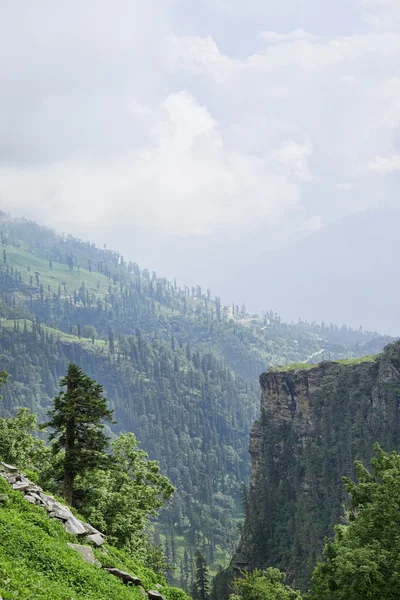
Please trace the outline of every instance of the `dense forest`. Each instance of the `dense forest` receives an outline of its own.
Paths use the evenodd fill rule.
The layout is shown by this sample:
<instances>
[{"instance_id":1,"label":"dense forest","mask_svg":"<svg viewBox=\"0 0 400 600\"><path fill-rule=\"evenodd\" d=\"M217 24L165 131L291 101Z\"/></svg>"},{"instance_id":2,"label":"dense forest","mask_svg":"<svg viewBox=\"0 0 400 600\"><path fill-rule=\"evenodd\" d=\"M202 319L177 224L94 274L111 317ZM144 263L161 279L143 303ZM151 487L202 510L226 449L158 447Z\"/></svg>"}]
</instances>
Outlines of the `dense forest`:
<instances>
[{"instance_id":1,"label":"dense forest","mask_svg":"<svg viewBox=\"0 0 400 600\"><path fill-rule=\"evenodd\" d=\"M0 367L10 373L9 384L4 388L1 416L12 416L18 407L26 406L42 419L58 389L59 380L70 362L78 363L88 375L102 384L118 423L112 432L133 431L151 458L157 459L177 491L161 515L161 525L152 532L156 541L162 541L173 569L171 575L186 587L192 572L193 556L199 548L213 567L223 562L236 545L242 513L242 486L251 474L247 448L249 431L258 411L258 374L272 365L359 356L379 351L390 340L373 333L330 325L302 322L286 325L271 311L260 317L247 314L244 306L222 306L220 299L198 287L180 287L124 259L119 253L51 231L26 220L14 220L3 214L0 223L0 240L2 247L0 259Z\"/></svg>"}]
</instances>

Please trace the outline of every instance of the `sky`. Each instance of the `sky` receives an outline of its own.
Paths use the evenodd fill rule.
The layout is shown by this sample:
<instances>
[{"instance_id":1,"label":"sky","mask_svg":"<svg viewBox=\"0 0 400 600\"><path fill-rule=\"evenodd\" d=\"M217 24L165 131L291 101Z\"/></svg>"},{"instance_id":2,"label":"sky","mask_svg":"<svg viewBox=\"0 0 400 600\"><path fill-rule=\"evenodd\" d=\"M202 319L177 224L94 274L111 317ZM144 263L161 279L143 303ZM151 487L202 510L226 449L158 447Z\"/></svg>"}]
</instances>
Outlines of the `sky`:
<instances>
[{"instance_id":1,"label":"sky","mask_svg":"<svg viewBox=\"0 0 400 600\"><path fill-rule=\"evenodd\" d=\"M0 208L123 252L125 258L184 284L208 287L225 302L245 303L251 311L276 310L289 319L300 317L374 327L400 333L400 320L377 318L372 307L362 312L363 323L355 302L363 302L365 275L359 286L354 272L347 309L338 310L310 297L300 308L287 287L290 260L309 239L306 258L318 264L325 231L338 231L327 259L334 263L335 246L341 247L340 224L366 213L398 216L400 151L400 0L283 0L279 2L224 0L55 0L0 0ZM356 220L350 235L350 254L358 245L359 227ZM380 239L385 239L385 224L381 224ZM339 293L333 281L331 298Z\"/></svg>"}]
</instances>

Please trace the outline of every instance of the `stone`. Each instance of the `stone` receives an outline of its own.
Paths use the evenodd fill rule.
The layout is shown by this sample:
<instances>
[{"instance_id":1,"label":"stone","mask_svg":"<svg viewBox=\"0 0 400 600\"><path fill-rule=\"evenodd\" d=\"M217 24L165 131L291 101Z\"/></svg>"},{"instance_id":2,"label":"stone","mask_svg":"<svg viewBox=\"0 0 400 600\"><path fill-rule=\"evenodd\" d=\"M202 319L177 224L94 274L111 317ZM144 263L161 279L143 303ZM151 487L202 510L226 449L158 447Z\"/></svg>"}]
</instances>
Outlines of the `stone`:
<instances>
[{"instance_id":1,"label":"stone","mask_svg":"<svg viewBox=\"0 0 400 600\"><path fill-rule=\"evenodd\" d=\"M10 485L17 482L18 478L17 476L13 475L6 475L5 477L7 481Z\"/></svg>"},{"instance_id":2,"label":"stone","mask_svg":"<svg viewBox=\"0 0 400 600\"><path fill-rule=\"evenodd\" d=\"M73 516L63 523L64 529L69 533L75 535L85 535L87 532L80 520Z\"/></svg>"},{"instance_id":3,"label":"stone","mask_svg":"<svg viewBox=\"0 0 400 600\"><path fill-rule=\"evenodd\" d=\"M105 567L104 570L105 570L109 573L120 579L125 583L131 583L134 585L139 586L143 585L140 579L120 570L116 568L109 568Z\"/></svg>"},{"instance_id":4,"label":"stone","mask_svg":"<svg viewBox=\"0 0 400 600\"><path fill-rule=\"evenodd\" d=\"M30 483L29 481L22 481L12 484L12 488L17 491L25 491L29 489Z\"/></svg>"},{"instance_id":5,"label":"stone","mask_svg":"<svg viewBox=\"0 0 400 600\"><path fill-rule=\"evenodd\" d=\"M97 547L99 547L103 545L105 541L103 537L100 533L94 533L96 534L91 534L86 536L86 540L92 543Z\"/></svg>"},{"instance_id":6,"label":"stone","mask_svg":"<svg viewBox=\"0 0 400 600\"><path fill-rule=\"evenodd\" d=\"M27 494L36 500L36 503L41 504L42 501L40 496L35 492L28 489Z\"/></svg>"},{"instance_id":7,"label":"stone","mask_svg":"<svg viewBox=\"0 0 400 600\"><path fill-rule=\"evenodd\" d=\"M4 462L0 462L1 466L5 468L7 471L18 472L18 468L14 466L8 464Z\"/></svg>"},{"instance_id":8,"label":"stone","mask_svg":"<svg viewBox=\"0 0 400 600\"><path fill-rule=\"evenodd\" d=\"M7 504L9 501L9 496L6 494L0 494L0 504Z\"/></svg>"},{"instance_id":9,"label":"stone","mask_svg":"<svg viewBox=\"0 0 400 600\"><path fill-rule=\"evenodd\" d=\"M101 563L96 559L94 555L93 550L90 546L82 545L78 544L68 543L68 546L79 553L84 561L97 567L101 567Z\"/></svg>"},{"instance_id":10,"label":"stone","mask_svg":"<svg viewBox=\"0 0 400 600\"><path fill-rule=\"evenodd\" d=\"M33 499L33 497L29 495L26 495L24 496L27 501L32 504L36 504L36 501L34 497Z\"/></svg>"},{"instance_id":11,"label":"stone","mask_svg":"<svg viewBox=\"0 0 400 600\"><path fill-rule=\"evenodd\" d=\"M67 521L72 518L74 518L74 516L70 510L68 509L70 508L64 507L60 508L56 507L54 510L49 513L49 516L54 518L54 517L59 519L63 521Z\"/></svg>"},{"instance_id":12,"label":"stone","mask_svg":"<svg viewBox=\"0 0 400 600\"><path fill-rule=\"evenodd\" d=\"M150 590L147 594L149 599L152 600L166 600L161 594L159 591L154 590Z\"/></svg>"},{"instance_id":13,"label":"stone","mask_svg":"<svg viewBox=\"0 0 400 600\"><path fill-rule=\"evenodd\" d=\"M84 526L89 534L98 534L103 535L103 534L91 525L87 523L83 523Z\"/></svg>"}]
</instances>

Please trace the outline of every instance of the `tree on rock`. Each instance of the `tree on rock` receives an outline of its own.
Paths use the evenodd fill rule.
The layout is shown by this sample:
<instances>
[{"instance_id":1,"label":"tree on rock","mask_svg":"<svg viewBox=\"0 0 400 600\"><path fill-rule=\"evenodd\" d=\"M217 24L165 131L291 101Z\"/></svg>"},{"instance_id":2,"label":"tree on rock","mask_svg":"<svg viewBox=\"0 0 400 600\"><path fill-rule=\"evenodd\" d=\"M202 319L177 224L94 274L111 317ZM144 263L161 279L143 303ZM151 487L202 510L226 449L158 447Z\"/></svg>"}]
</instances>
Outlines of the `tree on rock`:
<instances>
[{"instance_id":1,"label":"tree on rock","mask_svg":"<svg viewBox=\"0 0 400 600\"><path fill-rule=\"evenodd\" d=\"M64 455L62 460L64 491L64 498L68 504L73 505L74 482L77 475L83 475L87 470L105 467L109 460L106 450L108 445L108 438L105 434L103 421L112 421L112 411L108 410L102 386L92 380L75 364L71 363L68 368L66 376L60 380L60 386L66 388L55 397L53 410L49 412L50 420L46 425L53 429L50 439L55 441L53 448L55 454L64 449Z\"/></svg>"}]
</instances>

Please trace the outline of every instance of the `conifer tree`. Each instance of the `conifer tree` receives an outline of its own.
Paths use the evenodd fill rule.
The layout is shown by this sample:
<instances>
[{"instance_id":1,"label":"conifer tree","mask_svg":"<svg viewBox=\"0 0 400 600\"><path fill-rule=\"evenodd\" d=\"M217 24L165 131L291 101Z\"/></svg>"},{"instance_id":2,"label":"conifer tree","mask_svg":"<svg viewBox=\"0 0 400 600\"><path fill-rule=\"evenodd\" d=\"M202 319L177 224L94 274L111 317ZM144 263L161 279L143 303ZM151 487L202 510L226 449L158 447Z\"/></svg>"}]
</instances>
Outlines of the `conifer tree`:
<instances>
[{"instance_id":1,"label":"conifer tree","mask_svg":"<svg viewBox=\"0 0 400 600\"><path fill-rule=\"evenodd\" d=\"M77 475L83 474L89 469L100 468L108 464L108 457L106 451L108 444L108 439L104 432L103 420L112 421L112 411L108 410L106 399L103 395L103 387L92 380L75 364L71 363L68 368L66 376L60 380L60 386L66 388L55 397L53 410L49 412L50 420L46 425L54 430L49 439L56 440L53 447L55 454L64 449L64 455L62 460L64 491L64 497L67 503L73 505L74 482Z\"/></svg>"},{"instance_id":2,"label":"conifer tree","mask_svg":"<svg viewBox=\"0 0 400 600\"><path fill-rule=\"evenodd\" d=\"M209 578L209 571L208 566L206 560L204 556L200 551L196 551L195 556L195 575L193 584L193 588L192 592L193 600L208 600L209 596L210 589Z\"/></svg>"}]
</instances>

